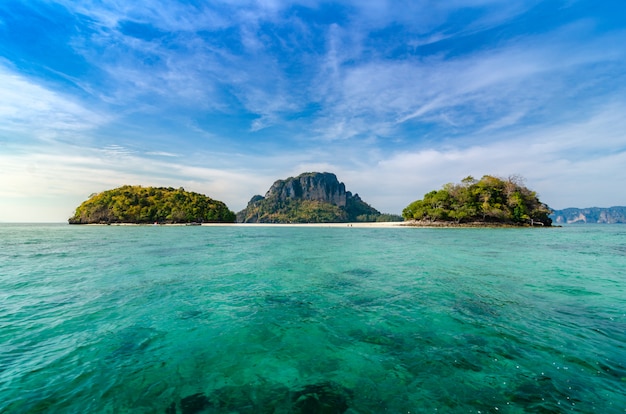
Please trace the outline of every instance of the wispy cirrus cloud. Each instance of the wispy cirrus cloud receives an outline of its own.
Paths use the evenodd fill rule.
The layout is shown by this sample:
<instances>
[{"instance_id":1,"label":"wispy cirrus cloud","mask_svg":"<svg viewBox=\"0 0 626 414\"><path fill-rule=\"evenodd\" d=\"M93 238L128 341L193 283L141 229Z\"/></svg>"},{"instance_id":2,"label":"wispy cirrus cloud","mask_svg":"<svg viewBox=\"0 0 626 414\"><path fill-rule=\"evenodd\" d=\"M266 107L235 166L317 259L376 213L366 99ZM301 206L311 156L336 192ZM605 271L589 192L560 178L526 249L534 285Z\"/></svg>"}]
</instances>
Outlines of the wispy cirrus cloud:
<instances>
[{"instance_id":1,"label":"wispy cirrus cloud","mask_svg":"<svg viewBox=\"0 0 626 414\"><path fill-rule=\"evenodd\" d=\"M327 47L329 52L320 57L317 51L308 55L302 51L311 50L312 39L320 33L315 21L305 21L289 10L295 6L319 7L309 2L292 3L251 1L241 3L217 2L210 5L185 5L171 1L158 3L142 1L131 5L125 3L65 2L66 8L94 19L97 30L89 40L86 57L109 73L117 101L132 100L151 95L165 99L181 99L189 105L228 111L233 99L257 118L251 124L251 130L256 131L285 121L289 116L302 110L310 100L326 103L341 100L343 94L350 98L351 90L342 90L338 82L348 82L358 76L359 70L367 71L369 60L362 60L373 50L369 31L393 22L410 23L418 33L429 33L436 26L445 24L450 14L463 10L481 10L468 25L489 26L484 21L496 25L518 14L523 8L520 3L492 1L430 7L420 3L410 3L393 7L375 2L347 2L343 5L345 16L337 16L338 22L329 26ZM289 57L289 65L293 64L293 58L301 59L302 75L290 73L283 55L291 50L295 53ZM223 44L223 35L215 39L209 34L231 29L230 44ZM347 67L344 76L336 78L341 66L351 61L358 62L352 73ZM322 90L315 90L307 85L307 79L316 78ZM366 99L390 103L374 91ZM124 29L128 21L138 26L135 34ZM280 30L266 31L261 26L270 22ZM155 31L164 33L142 38L141 33L149 34ZM76 41L75 46L80 51L83 41ZM101 50L92 49L93 43L101 45ZM361 109L348 102L353 111Z\"/></svg>"},{"instance_id":2,"label":"wispy cirrus cloud","mask_svg":"<svg viewBox=\"0 0 626 414\"><path fill-rule=\"evenodd\" d=\"M527 116L561 116L550 107L561 108L564 101L577 99L586 85L606 76L623 76L624 51L617 46L624 33L619 33L591 41L579 41L579 32L586 28L572 27L565 30L525 39L512 41L499 47L453 58L442 56L423 57L415 56L395 61L377 60L354 66L341 66L336 75L338 88L326 99L324 117L318 121L321 135L331 138L346 138L345 131L354 136L365 134L391 135L398 130L390 124L414 123L419 122L453 127L447 133L455 135L454 129L462 128L464 133L487 127L492 128L518 124ZM616 84L617 90L605 90L606 97L619 96L622 88ZM329 92L328 84L321 82L320 91ZM584 108L570 106L570 111L580 111Z\"/></svg>"},{"instance_id":3,"label":"wispy cirrus cloud","mask_svg":"<svg viewBox=\"0 0 626 414\"><path fill-rule=\"evenodd\" d=\"M109 121L111 117L108 114L90 110L84 107L80 101L41 86L36 82L23 76L6 66L2 66L0 61L0 131L10 134L15 134L43 141L49 141L79 139L85 136L84 132Z\"/></svg>"},{"instance_id":4,"label":"wispy cirrus cloud","mask_svg":"<svg viewBox=\"0 0 626 414\"><path fill-rule=\"evenodd\" d=\"M413 2L391 7L383 2L339 2L335 23L327 24L302 18L296 7L307 7L314 11L323 6L309 2L288 3L275 1L219 2L200 5L184 4L176 1L156 2L143 0L132 4L121 2L62 2L73 14L90 17L90 30L74 38L72 44L78 53L107 73L105 100L114 105L127 106L129 111L153 110L157 107L185 108L192 117L197 109L228 113L247 110L250 132L257 132L271 126L293 123L299 113L314 105L320 108L309 130L325 139L392 135L398 132L393 123L413 121L467 128L468 122L504 124L500 121L491 122L485 112L493 113L496 119L515 119L502 109L510 107L519 120L539 101L563 93L557 86L570 90L573 85L550 81L549 74L565 78L576 64L571 56L583 56L590 62L602 63L608 56L605 40L598 48L572 41L558 31L520 40L515 39L467 53L450 56L446 51L424 54L416 48L415 38L428 38L427 44L488 30L511 20L533 7L535 3L498 1L447 2L435 5ZM393 42L378 40L377 30L390 24L402 26ZM458 13L466 13L464 24L447 27ZM404 44L409 49L397 58L387 54ZM320 35L326 38L322 48L314 46ZM576 35L575 28L566 33ZM466 107L474 114L468 117ZM153 109L145 103L154 102Z\"/></svg>"},{"instance_id":5,"label":"wispy cirrus cloud","mask_svg":"<svg viewBox=\"0 0 626 414\"><path fill-rule=\"evenodd\" d=\"M229 114L244 108L248 113L249 130L253 133L275 125L291 123L313 103L321 108L311 131L326 139L394 134L393 122L406 121L430 114L429 122L463 125L455 115L455 107L480 100L487 94L473 93L509 80L516 81L515 72L498 80L495 74L512 69L521 77L520 71L537 60L524 57L522 61L499 47L468 56L422 55L416 53L395 59L379 54L387 48L377 39L376 29L392 24L404 26L401 37L388 45L410 44L415 36L432 39L443 39L487 30L510 20L533 6L527 2L482 1L428 5L419 2L408 2L401 7L381 2L338 2L335 22L324 25L301 17L297 7L307 7L313 11L324 6L306 1L291 3L274 1L220 2L198 5L169 1L157 3L145 0L131 4L122 2L61 2L74 14L88 16L92 22L85 38L75 38L72 43L78 52L109 75L106 84L111 104L132 106L134 102L158 101L160 106L187 107L191 117L197 108ZM466 12L468 22L451 30L446 28L451 16ZM319 35L327 38L321 51L315 44Z\"/></svg>"}]
</instances>

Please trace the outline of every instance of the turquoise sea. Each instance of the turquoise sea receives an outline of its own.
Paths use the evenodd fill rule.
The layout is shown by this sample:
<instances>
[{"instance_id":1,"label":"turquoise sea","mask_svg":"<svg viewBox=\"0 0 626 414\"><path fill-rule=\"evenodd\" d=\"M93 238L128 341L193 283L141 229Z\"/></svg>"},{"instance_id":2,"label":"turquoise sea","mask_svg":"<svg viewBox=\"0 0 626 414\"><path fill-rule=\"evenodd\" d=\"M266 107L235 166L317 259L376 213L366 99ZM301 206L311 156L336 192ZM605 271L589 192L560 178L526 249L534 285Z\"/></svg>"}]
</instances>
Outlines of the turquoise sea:
<instances>
[{"instance_id":1,"label":"turquoise sea","mask_svg":"<svg viewBox=\"0 0 626 414\"><path fill-rule=\"evenodd\" d=\"M89 226L1 224L0 229L0 413L567 413L626 413L626 225L586 225L547 229L428 229L410 228Z\"/></svg>"}]
</instances>

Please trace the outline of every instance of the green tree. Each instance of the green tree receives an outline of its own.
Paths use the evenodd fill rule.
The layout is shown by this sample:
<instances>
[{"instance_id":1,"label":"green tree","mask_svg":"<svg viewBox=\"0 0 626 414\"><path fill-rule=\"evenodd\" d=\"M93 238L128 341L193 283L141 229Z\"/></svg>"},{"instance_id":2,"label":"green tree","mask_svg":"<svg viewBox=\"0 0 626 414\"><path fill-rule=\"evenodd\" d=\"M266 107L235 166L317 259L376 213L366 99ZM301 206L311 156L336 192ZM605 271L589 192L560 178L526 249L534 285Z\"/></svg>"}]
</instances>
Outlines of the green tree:
<instances>
[{"instance_id":1,"label":"green tree","mask_svg":"<svg viewBox=\"0 0 626 414\"><path fill-rule=\"evenodd\" d=\"M150 223L155 222L176 223L199 222L234 222L235 214L227 208L223 202L215 200L198 193L188 192L181 188L176 190L172 188L131 186L124 186L92 195L76 209L74 216L69 219L70 224L104 223Z\"/></svg>"},{"instance_id":2,"label":"green tree","mask_svg":"<svg viewBox=\"0 0 626 414\"><path fill-rule=\"evenodd\" d=\"M409 204L403 211L403 219L408 220L437 221L451 221L457 223L476 221L505 223L523 225L531 225L536 224L551 225L551 219L548 217L551 211L548 206L539 201L535 192L530 190L523 185L523 179L518 176L512 176L506 179L485 175L479 181L470 176L466 177L459 185L451 183L444 185L442 189L425 194L422 200L417 200Z\"/></svg>"}]
</instances>

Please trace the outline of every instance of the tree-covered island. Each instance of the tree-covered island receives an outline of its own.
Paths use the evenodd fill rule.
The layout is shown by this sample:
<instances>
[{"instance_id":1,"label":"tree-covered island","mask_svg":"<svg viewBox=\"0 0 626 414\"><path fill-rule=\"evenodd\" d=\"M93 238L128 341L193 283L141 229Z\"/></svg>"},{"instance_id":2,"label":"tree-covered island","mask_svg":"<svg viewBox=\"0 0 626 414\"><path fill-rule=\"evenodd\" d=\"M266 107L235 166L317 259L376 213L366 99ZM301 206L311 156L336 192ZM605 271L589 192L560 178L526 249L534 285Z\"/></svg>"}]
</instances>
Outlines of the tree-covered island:
<instances>
[{"instance_id":1,"label":"tree-covered island","mask_svg":"<svg viewBox=\"0 0 626 414\"><path fill-rule=\"evenodd\" d=\"M92 195L77 208L73 217L68 220L70 224L101 224L124 223L146 224L155 222L168 224L181 223L226 222L231 223L235 221L236 215L222 202L198 193L186 191L182 188L147 187L126 185L121 187Z\"/></svg>"},{"instance_id":2,"label":"tree-covered island","mask_svg":"<svg viewBox=\"0 0 626 414\"><path fill-rule=\"evenodd\" d=\"M538 225L551 226L552 221L548 216L551 212L550 208L539 200L536 193L523 185L523 181L520 177L512 176L506 179L485 175L479 181L468 175L459 185L451 183L444 185L442 189L425 194L423 199L414 201L405 208L402 213L404 219L419 225L447 224L454 225L502 225L529 226Z\"/></svg>"},{"instance_id":3,"label":"tree-covered island","mask_svg":"<svg viewBox=\"0 0 626 414\"><path fill-rule=\"evenodd\" d=\"M304 173L299 176L276 181L264 197L254 195L246 208L236 215L222 202L201 194L173 188L132 186L128 185L92 195L77 208L74 215L68 220L70 224L112 224L123 223L146 224L155 222L165 224L188 223L232 223L236 221L252 223L323 223L357 221L393 221L397 216L382 214L355 195L345 190L345 186L331 173ZM424 197L409 204L401 213L406 225L431 226L489 226L498 225L531 226L536 225L551 226L550 208L539 200L535 192L524 186L521 178L513 176L506 179L485 175L479 181L470 176L458 184L448 183L439 190L428 192Z\"/></svg>"}]
</instances>

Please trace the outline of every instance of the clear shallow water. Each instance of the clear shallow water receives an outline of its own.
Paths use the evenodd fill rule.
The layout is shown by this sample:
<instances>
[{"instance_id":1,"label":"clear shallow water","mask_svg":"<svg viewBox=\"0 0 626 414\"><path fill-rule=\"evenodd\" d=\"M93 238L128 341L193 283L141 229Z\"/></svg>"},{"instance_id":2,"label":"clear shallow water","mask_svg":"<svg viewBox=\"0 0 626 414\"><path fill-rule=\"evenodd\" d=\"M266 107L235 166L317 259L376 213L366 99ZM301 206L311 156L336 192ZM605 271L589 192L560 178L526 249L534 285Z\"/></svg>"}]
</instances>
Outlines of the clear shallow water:
<instances>
[{"instance_id":1,"label":"clear shallow water","mask_svg":"<svg viewBox=\"0 0 626 414\"><path fill-rule=\"evenodd\" d=\"M229 227L134 227L0 224L0 412L5 413L320 413L497 412L501 413L626 412L626 226L575 226L552 229L408 229Z\"/></svg>"}]
</instances>

